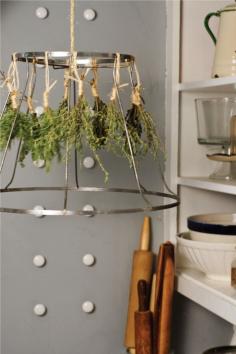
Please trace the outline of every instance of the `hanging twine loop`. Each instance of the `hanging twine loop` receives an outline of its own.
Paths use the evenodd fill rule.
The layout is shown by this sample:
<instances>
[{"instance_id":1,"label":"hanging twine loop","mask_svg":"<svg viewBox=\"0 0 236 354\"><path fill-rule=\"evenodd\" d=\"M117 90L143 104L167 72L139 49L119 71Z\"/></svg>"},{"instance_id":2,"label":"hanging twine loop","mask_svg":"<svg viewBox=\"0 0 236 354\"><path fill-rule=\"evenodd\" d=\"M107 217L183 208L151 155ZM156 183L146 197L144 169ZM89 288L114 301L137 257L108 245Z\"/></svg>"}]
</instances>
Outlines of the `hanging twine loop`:
<instances>
[{"instance_id":1,"label":"hanging twine loop","mask_svg":"<svg viewBox=\"0 0 236 354\"><path fill-rule=\"evenodd\" d=\"M50 86L49 69L48 56L48 52L45 52L45 90L43 96L43 104L45 112L49 107L49 94L50 92L57 82L57 80L55 80Z\"/></svg>"},{"instance_id":2,"label":"hanging twine loop","mask_svg":"<svg viewBox=\"0 0 236 354\"><path fill-rule=\"evenodd\" d=\"M67 101L69 93L69 68L66 68L64 72L64 100Z\"/></svg>"},{"instance_id":3,"label":"hanging twine loop","mask_svg":"<svg viewBox=\"0 0 236 354\"><path fill-rule=\"evenodd\" d=\"M70 0L70 50L72 54L75 50L75 0Z\"/></svg>"},{"instance_id":4,"label":"hanging twine loop","mask_svg":"<svg viewBox=\"0 0 236 354\"><path fill-rule=\"evenodd\" d=\"M137 105L135 106L140 106L142 102L140 90L140 87L136 86L133 89L131 100L132 100L132 104Z\"/></svg>"},{"instance_id":5,"label":"hanging twine loop","mask_svg":"<svg viewBox=\"0 0 236 354\"><path fill-rule=\"evenodd\" d=\"M0 87L3 88L1 87L7 86L9 92L12 105L12 108L16 110L17 110L18 106L17 98L19 94L19 75L18 71L16 54L15 52L12 56L12 60L10 65L5 79Z\"/></svg>"},{"instance_id":6,"label":"hanging twine loop","mask_svg":"<svg viewBox=\"0 0 236 354\"><path fill-rule=\"evenodd\" d=\"M116 53L116 57L114 61L113 75L114 83L110 96L110 100L113 102L117 99L118 89L125 87L129 85L128 83L120 84L120 72L121 66L120 53Z\"/></svg>"},{"instance_id":7,"label":"hanging twine loop","mask_svg":"<svg viewBox=\"0 0 236 354\"><path fill-rule=\"evenodd\" d=\"M114 61L113 75L115 83L114 84L111 92L110 99L110 100L114 102L116 100L117 96L117 87L119 87L120 83L120 53L116 53L116 57Z\"/></svg>"},{"instance_id":8,"label":"hanging twine loop","mask_svg":"<svg viewBox=\"0 0 236 354\"><path fill-rule=\"evenodd\" d=\"M93 70L94 78L90 81L92 96L96 98L97 97L99 97L98 88L98 76L96 62L94 62L93 65Z\"/></svg>"},{"instance_id":9,"label":"hanging twine loop","mask_svg":"<svg viewBox=\"0 0 236 354\"><path fill-rule=\"evenodd\" d=\"M16 53L14 53L13 56L13 66L12 83L12 90L11 95L12 105L13 109L17 109L18 108L17 97L19 93L19 74L17 64Z\"/></svg>"},{"instance_id":10,"label":"hanging twine loop","mask_svg":"<svg viewBox=\"0 0 236 354\"><path fill-rule=\"evenodd\" d=\"M131 98L133 104L137 106L140 106L142 104L141 91L141 85L140 76L138 70L138 69L135 63L134 64L134 68L136 76L137 82L137 83L133 88Z\"/></svg>"},{"instance_id":11,"label":"hanging twine loop","mask_svg":"<svg viewBox=\"0 0 236 354\"><path fill-rule=\"evenodd\" d=\"M36 74L35 60L34 62L33 60L32 67L30 78L28 89L28 93L27 100L28 108L30 113L35 113L32 96L33 96L33 80Z\"/></svg>"}]
</instances>

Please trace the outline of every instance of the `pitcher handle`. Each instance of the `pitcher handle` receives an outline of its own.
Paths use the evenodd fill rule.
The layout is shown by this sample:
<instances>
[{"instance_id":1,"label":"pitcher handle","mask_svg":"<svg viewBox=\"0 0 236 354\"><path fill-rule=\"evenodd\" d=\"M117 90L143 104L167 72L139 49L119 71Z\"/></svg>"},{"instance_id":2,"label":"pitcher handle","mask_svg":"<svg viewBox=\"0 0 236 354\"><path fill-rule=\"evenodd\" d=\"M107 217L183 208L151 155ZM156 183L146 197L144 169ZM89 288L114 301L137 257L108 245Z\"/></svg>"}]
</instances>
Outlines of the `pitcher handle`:
<instances>
[{"instance_id":1,"label":"pitcher handle","mask_svg":"<svg viewBox=\"0 0 236 354\"><path fill-rule=\"evenodd\" d=\"M220 17L220 12L216 12L214 13L210 13L206 16L204 21L204 25L207 31L214 43L215 45L217 41L217 40L215 36L211 30L209 26L209 21L212 16Z\"/></svg>"}]
</instances>

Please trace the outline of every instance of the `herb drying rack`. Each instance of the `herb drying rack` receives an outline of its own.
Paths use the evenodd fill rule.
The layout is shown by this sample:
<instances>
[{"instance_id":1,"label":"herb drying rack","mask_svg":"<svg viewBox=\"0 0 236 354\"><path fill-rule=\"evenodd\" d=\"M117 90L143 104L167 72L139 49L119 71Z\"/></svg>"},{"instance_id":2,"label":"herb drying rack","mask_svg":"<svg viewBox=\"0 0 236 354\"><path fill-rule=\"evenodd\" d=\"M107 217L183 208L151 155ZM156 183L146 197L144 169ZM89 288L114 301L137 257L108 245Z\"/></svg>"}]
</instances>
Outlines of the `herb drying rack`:
<instances>
[{"instance_id":1,"label":"herb drying rack","mask_svg":"<svg viewBox=\"0 0 236 354\"><path fill-rule=\"evenodd\" d=\"M75 148L75 173L74 184L70 185L68 175L69 155L68 140L64 139L65 161L64 186L58 186L12 187L16 172L24 138L19 139L18 146L15 156L14 166L10 179L4 188L0 188L0 194L5 196L16 193L38 193L43 192L52 193L59 192L63 193L63 205L55 209L46 209L40 210L40 216L62 216L83 215L92 216L98 214L114 214L156 211L176 207L179 203L178 196L171 191L166 184L162 171L161 175L168 193L148 190L140 181L136 160L137 156L136 145L138 140L140 146L145 146L145 153L153 149L156 156L156 148L157 136L154 130L154 124L149 116L143 109L144 104L141 95L141 83L134 56L126 54L112 53L77 52L75 48L74 21L75 13L75 0L70 0L71 6L71 24L70 28L71 38L71 51L59 51L13 53L10 67L2 85L8 87L8 95L1 114L1 120L4 124L4 116L10 104L14 108L10 127L0 164L0 174L6 166L6 159L17 124L21 118L21 109L26 100L26 118L28 123L35 114L33 104L33 97L37 74L36 65L41 63L45 68L45 90L43 94L45 113L48 108L49 93L55 85L56 81L50 85L49 68L64 70L64 113L68 118L78 103L78 98L83 97L83 81L90 70L94 75L91 86L93 97L97 98L97 69L112 69L113 76L112 101L117 107L116 115L120 120L122 131L115 134L120 135L122 139L120 145L126 146L124 153L128 159L134 175L137 188L132 189L128 188L113 188L81 186L78 179L77 152ZM71 192L76 193L84 192L95 193L114 193L134 195L139 195L143 204L142 206L115 208L97 208L91 212L81 209L72 210L67 206ZM136 116L135 121L139 128L143 125L143 129L146 133L146 142L141 141L143 132L138 133L129 125L120 93L121 87L130 85L132 94L132 102L140 116L141 121L137 123ZM35 215L39 212L32 208L17 208L0 205L0 212ZM26 75L24 87L20 88L19 81L19 75L17 66L20 61L26 65ZM130 84L120 85L120 69L128 69ZM150 203L150 197L162 198L163 203ZM103 170L104 170L94 147L94 154ZM109 121L106 126L109 132ZM78 119L80 113L76 112ZM98 141L101 137L97 136ZM133 138L130 133L134 134Z\"/></svg>"}]
</instances>

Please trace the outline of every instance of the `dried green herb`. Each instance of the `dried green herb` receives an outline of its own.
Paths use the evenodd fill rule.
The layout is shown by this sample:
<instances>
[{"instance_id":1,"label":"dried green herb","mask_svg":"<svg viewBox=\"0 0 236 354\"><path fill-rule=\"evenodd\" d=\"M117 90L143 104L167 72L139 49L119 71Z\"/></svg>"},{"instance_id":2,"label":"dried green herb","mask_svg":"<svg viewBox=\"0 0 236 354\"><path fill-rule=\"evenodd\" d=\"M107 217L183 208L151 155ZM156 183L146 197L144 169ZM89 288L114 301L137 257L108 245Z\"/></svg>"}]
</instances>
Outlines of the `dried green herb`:
<instances>
[{"instance_id":1,"label":"dried green herb","mask_svg":"<svg viewBox=\"0 0 236 354\"><path fill-rule=\"evenodd\" d=\"M95 100L93 110L94 113L91 118L92 118L92 122L93 126L94 134L97 137L99 145L98 149L102 148L106 144L107 136L107 127L108 123L107 118L107 106L99 97L95 97Z\"/></svg>"},{"instance_id":2,"label":"dried green herb","mask_svg":"<svg viewBox=\"0 0 236 354\"><path fill-rule=\"evenodd\" d=\"M98 151L102 149L104 145L104 141L103 136L100 136L101 131L96 129L96 126L98 129L98 122L95 126L95 121L94 114L84 96L80 96L78 104L79 109L78 114L81 120L81 139L85 141L86 145L91 149L100 167L105 175L105 181L107 182L109 175L107 170L106 170L98 153ZM101 116L101 110L97 114L97 121ZM105 122L106 117L107 116L103 117Z\"/></svg>"},{"instance_id":3,"label":"dried green herb","mask_svg":"<svg viewBox=\"0 0 236 354\"><path fill-rule=\"evenodd\" d=\"M46 170L49 171L53 160L56 158L60 161L65 159L65 156L70 157L72 151L75 147L82 156L84 146L89 147L93 153L100 167L105 175L105 180L108 180L108 172L105 168L99 154L100 151L105 150L127 159L132 167L132 156L129 145L125 127L125 122L127 129L134 156L140 158L150 151L155 158L159 149L160 141L153 121L150 114L145 111L143 104L133 104L124 119L114 100L106 104L98 96L94 97L95 102L92 110L83 94L78 99L77 104L69 110L67 100L63 100L60 104L57 110L49 108L38 118L36 114L19 112L13 109L10 102L7 103L6 109L0 121L0 150L4 149L7 143L13 122L17 114L17 117L11 137L11 141L18 138L22 141L19 159L22 166L27 155L31 154L32 160L36 160L40 159L45 160Z\"/></svg>"}]
</instances>

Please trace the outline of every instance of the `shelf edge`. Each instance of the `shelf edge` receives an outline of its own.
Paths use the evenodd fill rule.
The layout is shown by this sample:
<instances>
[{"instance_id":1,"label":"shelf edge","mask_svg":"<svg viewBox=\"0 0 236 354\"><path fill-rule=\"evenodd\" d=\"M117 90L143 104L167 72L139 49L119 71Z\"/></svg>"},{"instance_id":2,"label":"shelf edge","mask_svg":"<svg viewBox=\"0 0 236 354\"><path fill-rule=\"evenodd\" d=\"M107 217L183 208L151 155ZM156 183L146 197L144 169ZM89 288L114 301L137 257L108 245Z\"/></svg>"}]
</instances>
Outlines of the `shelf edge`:
<instances>
[{"instance_id":1,"label":"shelf edge","mask_svg":"<svg viewBox=\"0 0 236 354\"><path fill-rule=\"evenodd\" d=\"M232 91L236 91L236 77L234 76L232 77L227 77L212 79L200 81L190 82L179 83L177 87L177 90L181 92L188 91L194 91L198 90L222 88L224 86L232 85Z\"/></svg>"},{"instance_id":2,"label":"shelf edge","mask_svg":"<svg viewBox=\"0 0 236 354\"><path fill-rule=\"evenodd\" d=\"M229 184L210 180L206 179L208 178L194 177L178 177L177 180L178 185L183 186L206 190L211 191L233 195L236 195L236 185Z\"/></svg>"},{"instance_id":3,"label":"shelf edge","mask_svg":"<svg viewBox=\"0 0 236 354\"><path fill-rule=\"evenodd\" d=\"M236 326L236 300L229 297L217 290L208 286L207 285L188 274L188 272L182 271L177 270L176 277L176 291L196 303L218 316L232 324Z\"/></svg>"}]
</instances>

